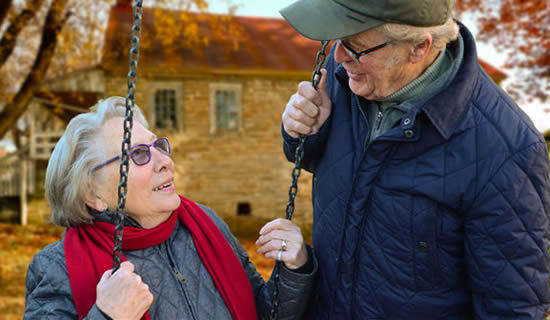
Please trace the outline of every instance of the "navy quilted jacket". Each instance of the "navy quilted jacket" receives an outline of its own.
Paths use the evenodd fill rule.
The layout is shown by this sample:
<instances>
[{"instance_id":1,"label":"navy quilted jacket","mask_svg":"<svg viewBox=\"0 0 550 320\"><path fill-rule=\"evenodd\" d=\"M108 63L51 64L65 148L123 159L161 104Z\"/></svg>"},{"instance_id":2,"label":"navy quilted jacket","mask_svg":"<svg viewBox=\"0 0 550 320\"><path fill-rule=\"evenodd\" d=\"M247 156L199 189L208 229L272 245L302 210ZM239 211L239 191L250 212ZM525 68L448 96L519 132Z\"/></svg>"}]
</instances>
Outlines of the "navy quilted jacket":
<instances>
[{"instance_id":1,"label":"navy quilted jacket","mask_svg":"<svg viewBox=\"0 0 550 320\"><path fill-rule=\"evenodd\" d=\"M549 281L549 242L550 187L546 144L529 119L506 94L479 67L473 37L462 25L460 33L464 40L464 60L453 82L445 89L423 104L415 106L391 129L367 146L365 142L369 128L349 87L345 70L334 61L332 52L327 62L329 94L333 103L332 114L319 133L306 139L304 167L314 174L312 199L314 211L313 244L319 263L319 287L310 307L310 316L315 319L501 319L543 319L550 300ZM297 140L284 134L287 159L293 161Z\"/></svg>"}]
</instances>

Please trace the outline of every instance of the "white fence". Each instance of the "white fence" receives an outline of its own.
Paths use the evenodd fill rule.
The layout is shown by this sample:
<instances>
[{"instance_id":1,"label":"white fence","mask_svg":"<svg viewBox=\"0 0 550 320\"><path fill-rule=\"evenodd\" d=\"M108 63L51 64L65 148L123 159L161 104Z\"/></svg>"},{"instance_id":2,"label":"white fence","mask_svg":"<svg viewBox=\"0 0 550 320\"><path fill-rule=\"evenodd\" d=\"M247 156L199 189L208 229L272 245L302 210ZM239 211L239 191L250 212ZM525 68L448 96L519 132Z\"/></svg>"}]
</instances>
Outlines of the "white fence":
<instances>
[{"instance_id":1,"label":"white fence","mask_svg":"<svg viewBox=\"0 0 550 320\"><path fill-rule=\"evenodd\" d=\"M25 225L27 222L27 195L34 192L35 182L34 166L32 161L28 160L27 155L29 151L29 147L26 147L18 152L9 154L7 156L0 158L0 197L17 197L20 199L21 209L21 224Z\"/></svg>"}]
</instances>

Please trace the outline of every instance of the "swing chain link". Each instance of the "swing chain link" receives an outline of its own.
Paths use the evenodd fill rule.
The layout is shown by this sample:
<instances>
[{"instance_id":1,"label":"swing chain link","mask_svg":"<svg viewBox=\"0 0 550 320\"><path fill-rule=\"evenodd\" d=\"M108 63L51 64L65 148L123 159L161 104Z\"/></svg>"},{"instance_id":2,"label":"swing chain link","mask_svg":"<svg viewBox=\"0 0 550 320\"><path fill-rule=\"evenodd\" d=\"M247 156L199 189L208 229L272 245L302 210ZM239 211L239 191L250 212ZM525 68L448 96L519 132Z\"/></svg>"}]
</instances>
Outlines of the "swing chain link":
<instances>
[{"instance_id":1,"label":"swing chain link","mask_svg":"<svg viewBox=\"0 0 550 320\"><path fill-rule=\"evenodd\" d=\"M133 25L131 35L131 48L129 54L129 58L130 66L127 80L128 88L125 104L124 133L121 149L122 153L120 167L120 182L118 186L118 203L116 213L116 226L114 236L113 261L113 273L117 271L120 267L120 262L122 246L124 220L126 215L125 210L125 206L127 190L127 184L129 168L129 151L131 143L131 132L133 125L133 109L135 102L135 97L137 77L137 71L139 56L139 42L141 31L141 23L143 10L142 5L143 0L135 0L133 12Z\"/></svg>"},{"instance_id":2,"label":"swing chain link","mask_svg":"<svg viewBox=\"0 0 550 320\"><path fill-rule=\"evenodd\" d=\"M299 136L299 142L295 152L295 165L292 171L292 182L289 189L289 199L286 208L286 219L291 220L295 207L295 199L298 189L298 182L301 172L301 165L304 154L304 145L306 136ZM322 76L321 69L324 66L327 55L326 54L326 48L330 41L321 41L323 47L317 52L315 66L312 76L312 84L315 89L317 89ZM271 320L275 320L278 319L279 296L279 273L281 266L280 267L281 262L277 261L273 270L274 286L271 314Z\"/></svg>"}]
</instances>

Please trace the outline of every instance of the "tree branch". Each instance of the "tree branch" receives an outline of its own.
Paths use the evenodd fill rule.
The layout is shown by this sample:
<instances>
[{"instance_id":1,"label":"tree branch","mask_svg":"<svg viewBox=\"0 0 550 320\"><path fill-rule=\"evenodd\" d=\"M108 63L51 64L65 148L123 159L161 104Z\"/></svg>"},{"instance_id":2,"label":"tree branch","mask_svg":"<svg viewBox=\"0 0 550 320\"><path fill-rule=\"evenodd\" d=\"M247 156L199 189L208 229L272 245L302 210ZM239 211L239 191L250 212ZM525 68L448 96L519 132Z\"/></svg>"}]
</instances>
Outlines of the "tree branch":
<instances>
[{"instance_id":1,"label":"tree branch","mask_svg":"<svg viewBox=\"0 0 550 320\"><path fill-rule=\"evenodd\" d=\"M0 1L0 26L1 26L5 18L6 17L10 7L11 7L12 1L13 0L2 0L4 1Z\"/></svg>"},{"instance_id":2,"label":"tree branch","mask_svg":"<svg viewBox=\"0 0 550 320\"><path fill-rule=\"evenodd\" d=\"M0 41L0 67L3 66L6 61L13 51L16 43L17 38L20 33L31 19L35 17L35 16L42 4L43 0L32 0L30 4L19 13L13 20L4 33L2 38ZM3 6L4 4L0 5Z\"/></svg>"},{"instance_id":3,"label":"tree branch","mask_svg":"<svg viewBox=\"0 0 550 320\"><path fill-rule=\"evenodd\" d=\"M41 43L32 70L27 76L20 89L14 97L11 103L6 105L0 114L0 139L2 139L5 135L15 124L18 119L26 110L41 82L45 76L55 51L57 43L57 37L66 18L64 14L67 0L54 0L48 11L42 34Z\"/></svg>"}]
</instances>

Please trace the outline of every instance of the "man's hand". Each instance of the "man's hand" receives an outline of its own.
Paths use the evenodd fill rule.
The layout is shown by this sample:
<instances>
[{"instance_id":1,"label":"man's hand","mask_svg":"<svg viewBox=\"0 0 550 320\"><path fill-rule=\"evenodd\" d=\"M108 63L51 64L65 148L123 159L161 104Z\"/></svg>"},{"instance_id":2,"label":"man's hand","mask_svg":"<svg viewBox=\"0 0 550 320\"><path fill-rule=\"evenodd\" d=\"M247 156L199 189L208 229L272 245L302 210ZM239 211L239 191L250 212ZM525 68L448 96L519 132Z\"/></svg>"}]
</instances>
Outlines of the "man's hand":
<instances>
[{"instance_id":1,"label":"man's hand","mask_svg":"<svg viewBox=\"0 0 550 320\"><path fill-rule=\"evenodd\" d=\"M286 133L295 138L301 135L313 135L317 133L329 116L332 108L332 103L328 95L326 86L327 72L325 69L321 70L322 76L319 85L318 90L315 90L311 82L303 81L298 86L298 90L290 99L282 116L283 127Z\"/></svg>"}]
</instances>

